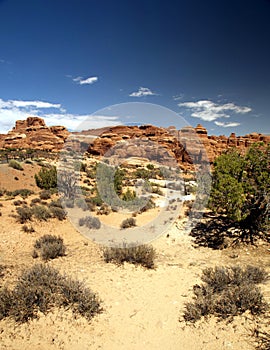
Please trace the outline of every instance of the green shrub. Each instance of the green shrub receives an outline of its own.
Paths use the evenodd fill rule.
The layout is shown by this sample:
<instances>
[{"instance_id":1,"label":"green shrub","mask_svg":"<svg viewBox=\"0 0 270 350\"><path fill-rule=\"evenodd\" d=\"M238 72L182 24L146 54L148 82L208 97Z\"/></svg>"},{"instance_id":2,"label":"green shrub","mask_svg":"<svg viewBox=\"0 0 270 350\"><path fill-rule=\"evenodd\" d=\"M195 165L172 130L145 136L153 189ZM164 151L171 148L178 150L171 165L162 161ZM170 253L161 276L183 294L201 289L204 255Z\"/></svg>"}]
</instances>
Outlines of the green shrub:
<instances>
[{"instance_id":1,"label":"green shrub","mask_svg":"<svg viewBox=\"0 0 270 350\"><path fill-rule=\"evenodd\" d=\"M32 206L38 203L41 203L41 199L39 198L33 198L31 201L30 206Z\"/></svg>"},{"instance_id":2,"label":"green shrub","mask_svg":"<svg viewBox=\"0 0 270 350\"><path fill-rule=\"evenodd\" d=\"M54 307L62 307L73 310L74 314L79 314L90 321L94 315L102 311L99 298L88 288L81 282L62 275L52 267L41 264L35 264L32 268L25 270L19 278L13 290L9 290L5 288L0 289L0 320L6 317L11 317L17 322L22 323L34 318L38 318L38 312L47 313Z\"/></svg>"},{"instance_id":3,"label":"green shrub","mask_svg":"<svg viewBox=\"0 0 270 350\"><path fill-rule=\"evenodd\" d=\"M132 218L128 218L122 221L121 226L122 229L124 229L136 226L136 219L135 221L134 217L130 217Z\"/></svg>"},{"instance_id":4,"label":"green shrub","mask_svg":"<svg viewBox=\"0 0 270 350\"><path fill-rule=\"evenodd\" d=\"M259 288L255 285L267 280L268 276L264 269L253 266L248 266L244 269L238 266L234 267L223 267L207 268L203 270L202 279L205 284L201 285L194 285L193 290L195 295L194 302L187 303L185 307L184 317L185 321L195 322L202 317L212 314L220 318L226 318L240 315L249 310L254 316L265 312L268 307Z\"/></svg>"},{"instance_id":5,"label":"green shrub","mask_svg":"<svg viewBox=\"0 0 270 350\"><path fill-rule=\"evenodd\" d=\"M50 259L54 259L60 256L64 256L66 251L66 248L61 237L58 237L54 235L50 235L48 234L43 236L37 240L36 241L34 245L34 248L38 250L42 259L46 261Z\"/></svg>"},{"instance_id":6,"label":"green shrub","mask_svg":"<svg viewBox=\"0 0 270 350\"><path fill-rule=\"evenodd\" d=\"M13 168L14 169L22 171L23 169L22 165L18 162L14 160L10 160L8 166Z\"/></svg>"},{"instance_id":7,"label":"green shrub","mask_svg":"<svg viewBox=\"0 0 270 350\"><path fill-rule=\"evenodd\" d=\"M103 249L103 255L105 262L113 262L117 264L122 264L125 262L131 263L137 265L141 265L145 267L150 269L154 268L154 260L156 256L156 253L154 249L151 245L145 245L147 244L139 245L134 244L123 244L122 247L107 247Z\"/></svg>"},{"instance_id":8,"label":"green shrub","mask_svg":"<svg viewBox=\"0 0 270 350\"><path fill-rule=\"evenodd\" d=\"M35 179L37 186L41 188L42 189L48 190L52 188L56 188L57 186L57 171L55 166L54 166L47 168L43 166L39 172L37 173L39 174L35 174Z\"/></svg>"}]
</instances>

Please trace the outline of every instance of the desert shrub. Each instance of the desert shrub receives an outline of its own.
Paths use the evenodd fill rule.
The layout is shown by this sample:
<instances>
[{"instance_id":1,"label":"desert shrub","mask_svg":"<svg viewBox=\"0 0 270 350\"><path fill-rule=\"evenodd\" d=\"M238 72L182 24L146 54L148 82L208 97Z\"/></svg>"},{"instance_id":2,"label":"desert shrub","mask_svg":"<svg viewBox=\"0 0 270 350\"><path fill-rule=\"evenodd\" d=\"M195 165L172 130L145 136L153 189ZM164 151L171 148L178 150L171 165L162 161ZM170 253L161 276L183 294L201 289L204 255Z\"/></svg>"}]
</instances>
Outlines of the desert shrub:
<instances>
[{"instance_id":1,"label":"desert shrub","mask_svg":"<svg viewBox=\"0 0 270 350\"><path fill-rule=\"evenodd\" d=\"M18 207L16 208L17 214L17 218L20 223L23 224L26 222L31 220L32 218L33 213L32 209L26 206L24 207Z\"/></svg>"},{"instance_id":2,"label":"desert shrub","mask_svg":"<svg viewBox=\"0 0 270 350\"><path fill-rule=\"evenodd\" d=\"M34 248L40 252L40 257L41 255L42 259L46 261L50 259L54 259L60 256L64 256L66 251L66 248L61 237L47 234L36 240L35 245L34 243Z\"/></svg>"},{"instance_id":3,"label":"desert shrub","mask_svg":"<svg viewBox=\"0 0 270 350\"><path fill-rule=\"evenodd\" d=\"M127 191L122 194L122 199L125 201L132 201L136 198L136 194L135 191L131 191L128 187Z\"/></svg>"},{"instance_id":4,"label":"desert shrub","mask_svg":"<svg viewBox=\"0 0 270 350\"><path fill-rule=\"evenodd\" d=\"M68 208L74 208L74 200L72 199L66 199L66 197L63 201L63 205Z\"/></svg>"},{"instance_id":5,"label":"desert shrub","mask_svg":"<svg viewBox=\"0 0 270 350\"><path fill-rule=\"evenodd\" d=\"M103 203L97 212L97 214L102 215L109 215L111 213L111 209L110 208L107 204Z\"/></svg>"},{"instance_id":6,"label":"desert shrub","mask_svg":"<svg viewBox=\"0 0 270 350\"><path fill-rule=\"evenodd\" d=\"M130 217L132 218L128 218L122 221L121 226L122 229L124 229L136 226L136 219L135 221L134 217Z\"/></svg>"},{"instance_id":7,"label":"desert shrub","mask_svg":"<svg viewBox=\"0 0 270 350\"><path fill-rule=\"evenodd\" d=\"M39 174L35 174L35 179L37 186L41 188L42 189L48 190L52 188L56 188L57 186L57 171L55 166L54 166L47 168L43 166L39 172L37 173Z\"/></svg>"},{"instance_id":8,"label":"desert shrub","mask_svg":"<svg viewBox=\"0 0 270 350\"><path fill-rule=\"evenodd\" d=\"M161 189L159 189L161 188L157 186L153 186L152 189L152 193L157 194L163 196L163 193Z\"/></svg>"},{"instance_id":9,"label":"desert shrub","mask_svg":"<svg viewBox=\"0 0 270 350\"><path fill-rule=\"evenodd\" d=\"M88 217L80 218L79 221L79 226L85 226L89 228L90 229L99 229L101 227L101 223L99 219L95 217L91 216L86 216Z\"/></svg>"},{"instance_id":10,"label":"desert shrub","mask_svg":"<svg viewBox=\"0 0 270 350\"><path fill-rule=\"evenodd\" d=\"M15 196L19 195L24 199L28 197L28 196L33 194L34 192L32 190L26 189L17 189L19 190L15 190L10 193L8 193L12 196L17 197Z\"/></svg>"},{"instance_id":11,"label":"desert shrub","mask_svg":"<svg viewBox=\"0 0 270 350\"><path fill-rule=\"evenodd\" d=\"M7 317L12 317L17 322L22 323L34 318L38 317L38 312L47 313L54 307L60 307L71 308L75 314L79 314L90 321L94 315L101 312L100 301L96 294L95 294L81 282L62 275L55 268L41 264L35 264L32 268L25 270L19 278L13 290L9 290L3 287L0 291L0 319Z\"/></svg>"},{"instance_id":12,"label":"desert shrub","mask_svg":"<svg viewBox=\"0 0 270 350\"><path fill-rule=\"evenodd\" d=\"M14 160L10 160L8 166L14 169L22 171L23 169L22 165L18 162Z\"/></svg>"},{"instance_id":13,"label":"desert shrub","mask_svg":"<svg viewBox=\"0 0 270 350\"><path fill-rule=\"evenodd\" d=\"M88 206L86 202L83 198L78 198L80 199L77 199L75 203L76 203L76 205L84 211L88 210Z\"/></svg>"},{"instance_id":14,"label":"desert shrub","mask_svg":"<svg viewBox=\"0 0 270 350\"><path fill-rule=\"evenodd\" d=\"M185 321L195 322L202 317L212 314L220 318L226 318L240 315L249 310L251 314L256 315L263 313L267 310L268 306L264 299L260 289L256 284L266 281L268 276L264 269L253 266L249 266L242 268L238 266L232 267L224 267L206 268L203 272L202 277L203 285L194 285L193 290L195 295L194 302L187 303L185 307L184 316Z\"/></svg>"},{"instance_id":15,"label":"desert shrub","mask_svg":"<svg viewBox=\"0 0 270 350\"><path fill-rule=\"evenodd\" d=\"M46 200L51 198L51 192L49 190L45 190L41 192L40 193L40 199L42 200Z\"/></svg>"},{"instance_id":16,"label":"desert shrub","mask_svg":"<svg viewBox=\"0 0 270 350\"><path fill-rule=\"evenodd\" d=\"M27 233L31 233L35 232L34 228L30 225L31 226L23 225L22 228L23 231Z\"/></svg>"},{"instance_id":17,"label":"desert shrub","mask_svg":"<svg viewBox=\"0 0 270 350\"><path fill-rule=\"evenodd\" d=\"M36 205L32 207L32 210L33 214L38 220L43 221L47 221L51 216L51 214L49 210L46 206L42 205Z\"/></svg>"},{"instance_id":18,"label":"desert shrub","mask_svg":"<svg viewBox=\"0 0 270 350\"><path fill-rule=\"evenodd\" d=\"M55 207L51 207L50 210L51 213L54 218L56 218L61 221L65 219L66 217L66 212L63 208Z\"/></svg>"},{"instance_id":19,"label":"desert shrub","mask_svg":"<svg viewBox=\"0 0 270 350\"><path fill-rule=\"evenodd\" d=\"M33 198L31 201L30 206L32 206L38 203L41 203L41 199L39 198Z\"/></svg>"},{"instance_id":20,"label":"desert shrub","mask_svg":"<svg viewBox=\"0 0 270 350\"><path fill-rule=\"evenodd\" d=\"M138 213L142 213L147 211L148 210L155 208L156 205L155 205L154 201L150 198L144 206L140 208L140 211L139 209Z\"/></svg>"},{"instance_id":21,"label":"desert shrub","mask_svg":"<svg viewBox=\"0 0 270 350\"><path fill-rule=\"evenodd\" d=\"M54 200L52 201L48 204L49 208L55 207L62 208L62 205L61 200L57 199L58 200Z\"/></svg>"},{"instance_id":22,"label":"desert shrub","mask_svg":"<svg viewBox=\"0 0 270 350\"><path fill-rule=\"evenodd\" d=\"M103 249L103 255L105 262L113 262L117 264L123 264L124 262L128 262L137 265L141 265L147 268L154 268L154 261L156 254L154 248L150 245L142 244L144 245L137 245L133 243L129 244L123 244L122 247L107 247Z\"/></svg>"},{"instance_id":23,"label":"desert shrub","mask_svg":"<svg viewBox=\"0 0 270 350\"><path fill-rule=\"evenodd\" d=\"M16 206L18 206L25 205L26 203L26 202L21 200L17 200L12 203Z\"/></svg>"}]
</instances>

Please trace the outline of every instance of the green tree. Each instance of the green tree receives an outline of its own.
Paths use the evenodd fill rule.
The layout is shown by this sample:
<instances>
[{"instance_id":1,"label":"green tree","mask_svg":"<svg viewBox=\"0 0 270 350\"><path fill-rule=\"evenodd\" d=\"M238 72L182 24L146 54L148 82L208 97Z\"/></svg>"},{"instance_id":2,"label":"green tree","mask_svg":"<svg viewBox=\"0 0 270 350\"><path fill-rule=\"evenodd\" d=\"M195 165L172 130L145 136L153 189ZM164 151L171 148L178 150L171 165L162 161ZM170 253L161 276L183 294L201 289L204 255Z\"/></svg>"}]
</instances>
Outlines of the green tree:
<instances>
[{"instance_id":1,"label":"green tree","mask_svg":"<svg viewBox=\"0 0 270 350\"><path fill-rule=\"evenodd\" d=\"M35 180L38 187L48 190L49 189L58 187L57 186L57 171L55 166L49 167L51 168L42 167L38 174L35 174Z\"/></svg>"},{"instance_id":2,"label":"green tree","mask_svg":"<svg viewBox=\"0 0 270 350\"><path fill-rule=\"evenodd\" d=\"M269 165L270 146L267 147L262 144L253 144L244 157L235 150L230 151L218 157L214 163L214 169L212 181L212 187L210 199L210 207L214 212L219 213L226 214L227 218L231 221L231 225L239 229L241 240L247 239L253 243L255 238L260 236L269 240L269 235L266 231L270 228L269 215L270 207L269 203L270 175L270 163Z\"/></svg>"}]
</instances>

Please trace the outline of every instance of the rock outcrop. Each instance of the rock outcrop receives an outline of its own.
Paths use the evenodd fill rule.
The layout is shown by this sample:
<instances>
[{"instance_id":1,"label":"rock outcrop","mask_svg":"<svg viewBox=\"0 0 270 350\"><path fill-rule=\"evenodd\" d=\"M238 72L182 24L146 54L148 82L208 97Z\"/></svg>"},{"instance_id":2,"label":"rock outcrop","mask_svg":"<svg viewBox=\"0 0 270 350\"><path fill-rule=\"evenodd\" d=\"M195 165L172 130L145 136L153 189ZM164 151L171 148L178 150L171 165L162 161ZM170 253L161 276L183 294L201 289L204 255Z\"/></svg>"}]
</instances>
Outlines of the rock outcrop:
<instances>
[{"instance_id":1,"label":"rock outcrop","mask_svg":"<svg viewBox=\"0 0 270 350\"><path fill-rule=\"evenodd\" d=\"M236 136L234 132L228 137L224 136L208 136L207 130L199 123L196 128L188 126L178 130L174 127L162 128L151 125L131 126L126 126L122 125L84 131L70 134L64 126L54 126L50 127L46 126L44 120L38 117L29 117L25 120L18 120L14 128L5 135L0 134L0 148L30 149L45 150L55 152L61 151L67 139L70 150L79 150L81 146L93 156L116 155L120 158L131 157L140 157L165 162L170 162L171 159L176 159L178 163L185 164L199 163L205 160L212 163L216 157L229 148L235 147L243 153L247 150L249 146L255 142L259 142L270 143L270 136L256 133L252 133L245 136ZM67 136L72 135L72 138Z\"/></svg>"},{"instance_id":2,"label":"rock outcrop","mask_svg":"<svg viewBox=\"0 0 270 350\"><path fill-rule=\"evenodd\" d=\"M0 135L0 148L32 149L41 150L45 150L49 151L56 152L62 149L63 145L69 134L66 128L62 126L57 126L47 127L43 119L38 117L29 117L25 120L20 120L16 121L15 127L5 135Z\"/></svg>"},{"instance_id":3,"label":"rock outcrop","mask_svg":"<svg viewBox=\"0 0 270 350\"><path fill-rule=\"evenodd\" d=\"M202 125L198 124L196 128L188 126L178 130L173 127L165 128L161 128L150 125L134 126L121 126L111 127L101 129L99 134L95 130L95 135L100 135L89 145L88 152L96 156L103 156L113 148L116 153L121 157L128 156L143 156L143 152L140 148L133 145L134 140L149 140L158 145L165 151L163 155L173 156L181 163L193 163L200 162L204 160L212 163L216 157L229 148L235 147L244 153L252 143L259 142L270 143L270 136L254 133L244 136L236 136L233 132L229 137L223 136L209 136L206 129ZM152 146L152 153L157 151ZM152 157L156 157L153 153Z\"/></svg>"}]
</instances>

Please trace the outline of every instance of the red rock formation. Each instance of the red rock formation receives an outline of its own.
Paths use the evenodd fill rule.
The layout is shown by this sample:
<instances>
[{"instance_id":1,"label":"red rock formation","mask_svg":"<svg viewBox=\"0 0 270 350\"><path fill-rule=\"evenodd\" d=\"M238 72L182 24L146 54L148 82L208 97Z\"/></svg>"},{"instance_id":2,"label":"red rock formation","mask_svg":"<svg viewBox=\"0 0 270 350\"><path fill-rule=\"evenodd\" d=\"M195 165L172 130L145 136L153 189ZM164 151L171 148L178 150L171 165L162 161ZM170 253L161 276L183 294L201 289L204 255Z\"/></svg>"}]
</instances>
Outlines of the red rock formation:
<instances>
[{"instance_id":1,"label":"red rock formation","mask_svg":"<svg viewBox=\"0 0 270 350\"><path fill-rule=\"evenodd\" d=\"M65 127L61 126L57 126L47 127L43 119L38 117L29 117L25 120L20 120L16 121L15 127L5 135L0 135L0 148L6 148L29 149L35 149L46 150L56 152L62 149L66 138L68 137L69 133Z\"/></svg>"}]
</instances>

